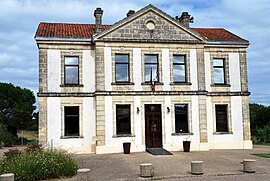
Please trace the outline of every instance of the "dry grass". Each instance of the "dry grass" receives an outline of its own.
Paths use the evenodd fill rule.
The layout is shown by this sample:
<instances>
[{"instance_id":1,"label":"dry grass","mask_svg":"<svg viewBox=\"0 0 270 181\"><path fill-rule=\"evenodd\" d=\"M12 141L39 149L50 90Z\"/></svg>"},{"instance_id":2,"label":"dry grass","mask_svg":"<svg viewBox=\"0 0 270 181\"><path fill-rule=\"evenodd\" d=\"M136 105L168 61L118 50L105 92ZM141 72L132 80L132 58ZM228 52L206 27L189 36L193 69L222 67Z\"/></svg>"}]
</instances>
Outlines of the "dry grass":
<instances>
[{"instance_id":1,"label":"dry grass","mask_svg":"<svg viewBox=\"0 0 270 181\"><path fill-rule=\"evenodd\" d=\"M22 130L24 131L18 130L18 134L17 132L18 137L22 137L27 139L30 140L35 140L38 135L38 132L36 131L32 131Z\"/></svg>"}]
</instances>

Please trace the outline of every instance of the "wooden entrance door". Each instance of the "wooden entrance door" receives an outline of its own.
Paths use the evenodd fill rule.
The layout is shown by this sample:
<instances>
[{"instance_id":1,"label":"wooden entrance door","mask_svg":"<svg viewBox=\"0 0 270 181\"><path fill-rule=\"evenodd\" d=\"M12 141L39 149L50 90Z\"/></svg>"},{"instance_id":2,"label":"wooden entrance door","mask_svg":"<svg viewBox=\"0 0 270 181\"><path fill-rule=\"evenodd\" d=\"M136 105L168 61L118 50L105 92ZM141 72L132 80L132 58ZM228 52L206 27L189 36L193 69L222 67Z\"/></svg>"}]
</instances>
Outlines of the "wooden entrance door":
<instances>
[{"instance_id":1,"label":"wooden entrance door","mask_svg":"<svg viewBox=\"0 0 270 181\"><path fill-rule=\"evenodd\" d=\"M161 111L161 105L154 105L150 104L152 105L145 105L145 138L146 148L162 148L162 130Z\"/></svg>"}]
</instances>

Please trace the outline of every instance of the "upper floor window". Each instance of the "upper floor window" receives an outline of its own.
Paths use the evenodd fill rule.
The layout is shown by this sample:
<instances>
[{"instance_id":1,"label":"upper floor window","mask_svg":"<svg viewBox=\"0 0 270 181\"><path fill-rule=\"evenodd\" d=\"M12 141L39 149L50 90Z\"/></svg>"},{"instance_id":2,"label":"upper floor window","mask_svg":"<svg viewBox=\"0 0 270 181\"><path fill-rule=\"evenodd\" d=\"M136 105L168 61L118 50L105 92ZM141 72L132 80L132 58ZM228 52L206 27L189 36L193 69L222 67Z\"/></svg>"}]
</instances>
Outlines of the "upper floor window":
<instances>
[{"instance_id":1,"label":"upper floor window","mask_svg":"<svg viewBox=\"0 0 270 181\"><path fill-rule=\"evenodd\" d=\"M216 113L216 132L228 132L228 128L227 111L227 105L215 105Z\"/></svg>"},{"instance_id":2,"label":"upper floor window","mask_svg":"<svg viewBox=\"0 0 270 181\"><path fill-rule=\"evenodd\" d=\"M79 136L79 106L67 106L65 107L64 108L64 136Z\"/></svg>"},{"instance_id":3,"label":"upper floor window","mask_svg":"<svg viewBox=\"0 0 270 181\"><path fill-rule=\"evenodd\" d=\"M145 82L149 82L153 81L155 82L159 82L158 64L158 55L146 55L144 56L145 68Z\"/></svg>"},{"instance_id":4,"label":"upper floor window","mask_svg":"<svg viewBox=\"0 0 270 181\"><path fill-rule=\"evenodd\" d=\"M186 104L176 104L175 107L175 132L178 133L189 133L188 128L188 105Z\"/></svg>"},{"instance_id":5,"label":"upper floor window","mask_svg":"<svg viewBox=\"0 0 270 181\"><path fill-rule=\"evenodd\" d=\"M129 82L129 55L127 54L116 54L115 57L115 76L116 82Z\"/></svg>"},{"instance_id":6,"label":"upper floor window","mask_svg":"<svg viewBox=\"0 0 270 181\"><path fill-rule=\"evenodd\" d=\"M186 82L186 65L185 56L183 55L173 55L173 70L174 82Z\"/></svg>"},{"instance_id":7,"label":"upper floor window","mask_svg":"<svg viewBox=\"0 0 270 181\"><path fill-rule=\"evenodd\" d=\"M79 58L77 57L65 57L65 84L79 84Z\"/></svg>"},{"instance_id":8,"label":"upper floor window","mask_svg":"<svg viewBox=\"0 0 270 181\"><path fill-rule=\"evenodd\" d=\"M213 61L214 77L214 84L226 84L225 79L225 71L224 60L222 59L214 59Z\"/></svg>"},{"instance_id":9,"label":"upper floor window","mask_svg":"<svg viewBox=\"0 0 270 181\"><path fill-rule=\"evenodd\" d=\"M116 134L119 135L131 134L131 127L130 110L130 105L116 105Z\"/></svg>"}]
</instances>

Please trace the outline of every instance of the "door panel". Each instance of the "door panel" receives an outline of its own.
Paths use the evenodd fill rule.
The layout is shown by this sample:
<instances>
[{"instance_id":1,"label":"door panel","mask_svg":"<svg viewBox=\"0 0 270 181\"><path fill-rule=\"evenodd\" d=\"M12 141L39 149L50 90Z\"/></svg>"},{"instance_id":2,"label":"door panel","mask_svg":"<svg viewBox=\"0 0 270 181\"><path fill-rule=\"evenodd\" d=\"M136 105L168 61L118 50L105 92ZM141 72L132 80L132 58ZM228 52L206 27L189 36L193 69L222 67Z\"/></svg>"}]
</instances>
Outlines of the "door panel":
<instances>
[{"instance_id":1,"label":"door panel","mask_svg":"<svg viewBox=\"0 0 270 181\"><path fill-rule=\"evenodd\" d=\"M161 105L145 105L145 136L146 148L158 148L162 147L162 130L161 111Z\"/></svg>"}]
</instances>

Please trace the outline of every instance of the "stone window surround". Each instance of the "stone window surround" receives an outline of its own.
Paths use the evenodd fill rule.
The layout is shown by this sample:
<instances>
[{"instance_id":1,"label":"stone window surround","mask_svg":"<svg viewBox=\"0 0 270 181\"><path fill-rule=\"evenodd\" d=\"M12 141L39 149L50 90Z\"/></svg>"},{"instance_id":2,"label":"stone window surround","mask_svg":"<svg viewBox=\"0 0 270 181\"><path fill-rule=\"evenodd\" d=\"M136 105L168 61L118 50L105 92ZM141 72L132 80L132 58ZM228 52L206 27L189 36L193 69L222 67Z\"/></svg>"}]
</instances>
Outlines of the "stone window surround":
<instances>
[{"instance_id":1,"label":"stone window surround","mask_svg":"<svg viewBox=\"0 0 270 181\"><path fill-rule=\"evenodd\" d=\"M113 83L112 81L111 85L134 85L133 70L133 48L127 48L121 47L120 49L118 48L113 48L111 49L112 67L112 77ZM127 54L129 57L129 82L116 82L116 78L115 73L116 73L115 61L115 55L117 55L118 54Z\"/></svg>"},{"instance_id":2,"label":"stone window surround","mask_svg":"<svg viewBox=\"0 0 270 181\"><path fill-rule=\"evenodd\" d=\"M171 82L170 85L191 85L190 80L190 53L188 49L183 50L181 49L170 49L169 57L170 67L170 78ZM174 82L173 65L173 56L176 55L181 55L185 56L185 70L186 72L185 71L186 81L184 82Z\"/></svg>"},{"instance_id":3,"label":"stone window surround","mask_svg":"<svg viewBox=\"0 0 270 181\"><path fill-rule=\"evenodd\" d=\"M231 111L231 105L230 101L223 101L222 103L218 103L216 102L212 104L212 108L213 112L212 111L213 117L213 135L231 134L233 134L232 130L232 126ZM227 107L227 120L228 128L228 132L217 132L216 129L216 111L215 106L217 105L226 105Z\"/></svg>"},{"instance_id":4,"label":"stone window surround","mask_svg":"<svg viewBox=\"0 0 270 181\"><path fill-rule=\"evenodd\" d=\"M120 101L114 101L112 106L113 122L113 136L112 136L113 138L124 137L135 137L135 120L134 116L138 113L134 112L134 106L133 101L128 101L124 102ZM121 135L117 135L116 130L116 105L130 105L130 126L131 134Z\"/></svg>"},{"instance_id":5,"label":"stone window surround","mask_svg":"<svg viewBox=\"0 0 270 181\"><path fill-rule=\"evenodd\" d=\"M147 85L151 84L149 82L145 82L145 55L157 55L158 72L158 76L159 80L156 84L157 85L163 85L162 74L163 73L162 70L162 53L161 49L154 49L153 51L153 48L148 48L150 49L142 49L141 52L141 58L142 62L141 60L142 66L141 64L142 77L143 81L142 79L142 85Z\"/></svg>"},{"instance_id":6,"label":"stone window surround","mask_svg":"<svg viewBox=\"0 0 270 181\"><path fill-rule=\"evenodd\" d=\"M217 52L219 53L211 53L210 55L211 77L211 86L214 87L230 87L230 83L229 70L229 57L228 53L221 53ZM226 83L222 84L215 84L214 81L214 71L213 60L215 59L223 59L224 63L224 82Z\"/></svg>"},{"instance_id":7,"label":"stone window surround","mask_svg":"<svg viewBox=\"0 0 270 181\"><path fill-rule=\"evenodd\" d=\"M62 50L61 53L61 83L60 87L82 87L84 86L80 83L84 82L82 80L82 64L83 52L80 50ZM65 84L65 57L78 57L79 69L79 83L77 84Z\"/></svg>"},{"instance_id":8,"label":"stone window surround","mask_svg":"<svg viewBox=\"0 0 270 181\"><path fill-rule=\"evenodd\" d=\"M172 136L185 135L193 135L192 120L192 105L191 101L186 101L186 100L184 101L171 101L171 106L172 104L171 111L172 128ZM186 133L176 133L175 126L175 105L177 105L178 104L187 104L188 106L188 111L187 109L188 115L188 131L190 132Z\"/></svg>"},{"instance_id":9,"label":"stone window surround","mask_svg":"<svg viewBox=\"0 0 270 181\"><path fill-rule=\"evenodd\" d=\"M66 101L60 104L62 105L60 107L61 111L61 135L60 139L64 139L77 138L84 138L83 133L83 109L82 102L78 101L75 102L77 103L66 103ZM64 126L65 121L64 108L68 106L78 106L79 108L79 136L65 136L64 132L65 132Z\"/></svg>"}]
</instances>

